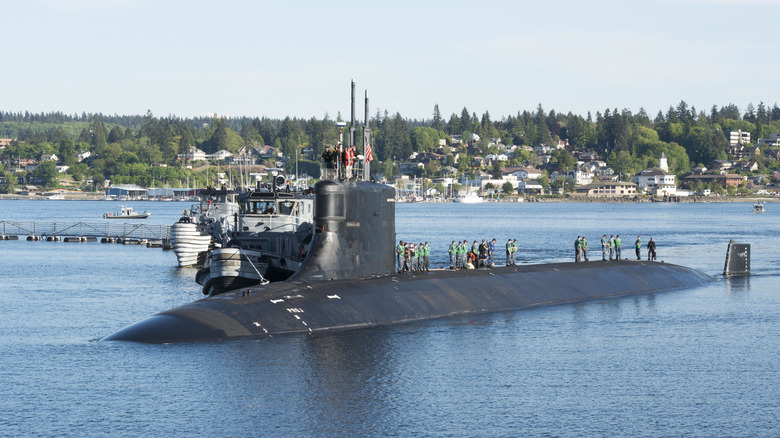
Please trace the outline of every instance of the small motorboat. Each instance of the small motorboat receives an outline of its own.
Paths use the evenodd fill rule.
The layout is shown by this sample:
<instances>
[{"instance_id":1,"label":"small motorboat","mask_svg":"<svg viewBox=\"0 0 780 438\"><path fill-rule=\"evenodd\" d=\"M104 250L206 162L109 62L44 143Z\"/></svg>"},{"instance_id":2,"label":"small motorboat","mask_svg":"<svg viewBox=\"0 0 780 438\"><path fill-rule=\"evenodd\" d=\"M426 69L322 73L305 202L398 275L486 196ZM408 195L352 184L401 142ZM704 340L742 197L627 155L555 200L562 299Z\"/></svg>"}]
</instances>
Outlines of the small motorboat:
<instances>
[{"instance_id":1,"label":"small motorboat","mask_svg":"<svg viewBox=\"0 0 780 438\"><path fill-rule=\"evenodd\" d=\"M759 202L755 204L754 204L752 212L756 214L760 214L765 212L764 205L763 203Z\"/></svg>"},{"instance_id":2,"label":"small motorboat","mask_svg":"<svg viewBox=\"0 0 780 438\"><path fill-rule=\"evenodd\" d=\"M150 216L150 213L145 211L142 213L135 212L135 210L131 207L120 206L120 212L116 213L109 213L103 214L103 218L108 219L144 219Z\"/></svg>"}]
</instances>

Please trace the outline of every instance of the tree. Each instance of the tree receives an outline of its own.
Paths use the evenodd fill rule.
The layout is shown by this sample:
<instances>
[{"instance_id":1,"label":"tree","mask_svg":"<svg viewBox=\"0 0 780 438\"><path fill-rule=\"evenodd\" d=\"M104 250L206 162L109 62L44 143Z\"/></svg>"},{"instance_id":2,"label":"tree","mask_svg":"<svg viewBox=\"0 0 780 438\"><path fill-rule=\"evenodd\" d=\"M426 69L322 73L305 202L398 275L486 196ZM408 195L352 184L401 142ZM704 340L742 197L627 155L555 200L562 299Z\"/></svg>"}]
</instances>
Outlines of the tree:
<instances>
[{"instance_id":1,"label":"tree","mask_svg":"<svg viewBox=\"0 0 780 438\"><path fill-rule=\"evenodd\" d=\"M42 186L49 188L57 186L57 177L58 173L56 165L53 161L45 161L38 166L33 172L33 176L39 179Z\"/></svg>"},{"instance_id":2,"label":"tree","mask_svg":"<svg viewBox=\"0 0 780 438\"><path fill-rule=\"evenodd\" d=\"M502 192L508 195L510 195L514 192L514 188L511 182L510 181L506 181L502 186Z\"/></svg>"},{"instance_id":3,"label":"tree","mask_svg":"<svg viewBox=\"0 0 780 438\"><path fill-rule=\"evenodd\" d=\"M0 188L0 192L7 194L12 194L15 192L16 184L16 175L11 172L4 172L4 180L3 184Z\"/></svg>"}]
</instances>

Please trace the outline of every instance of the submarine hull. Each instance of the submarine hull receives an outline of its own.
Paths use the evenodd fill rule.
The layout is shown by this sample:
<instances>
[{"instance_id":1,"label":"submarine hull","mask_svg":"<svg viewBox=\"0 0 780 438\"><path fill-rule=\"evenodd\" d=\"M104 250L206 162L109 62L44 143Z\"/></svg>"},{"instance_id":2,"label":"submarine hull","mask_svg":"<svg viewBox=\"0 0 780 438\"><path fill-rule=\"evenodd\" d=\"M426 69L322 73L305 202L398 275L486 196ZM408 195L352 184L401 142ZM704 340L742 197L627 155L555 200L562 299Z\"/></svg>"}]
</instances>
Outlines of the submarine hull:
<instances>
[{"instance_id":1,"label":"submarine hull","mask_svg":"<svg viewBox=\"0 0 780 438\"><path fill-rule=\"evenodd\" d=\"M103 340L154 343L167 343L240 339L255 339L278 335L328 332L411 322L460 315L511 310L597 298L695 287L715 280L710 276L693 269L667 263L628 261L597 261L584 263L560 263L503 267L482 270L452 271L445 270L407 274L397 274L365 279L350 279L316 282L289 281L248 288L208 298L160 313L117 332Z\"/></svg>"}]
</instances>

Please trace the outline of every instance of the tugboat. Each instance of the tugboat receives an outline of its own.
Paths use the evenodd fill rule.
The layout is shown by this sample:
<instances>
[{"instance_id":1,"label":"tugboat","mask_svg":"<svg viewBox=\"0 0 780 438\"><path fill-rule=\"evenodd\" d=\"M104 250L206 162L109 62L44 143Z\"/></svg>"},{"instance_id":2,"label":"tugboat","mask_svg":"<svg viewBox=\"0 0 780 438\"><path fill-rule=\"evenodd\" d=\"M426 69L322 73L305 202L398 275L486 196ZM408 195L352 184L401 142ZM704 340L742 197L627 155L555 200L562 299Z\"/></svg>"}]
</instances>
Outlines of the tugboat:
<instances>
[{"instance_id":1,"label":"tugboat","mask_svg":"<svg viewBox=\"0 0 780 438\"><path fill-rule=\"evenodd\" d=\"M231 232L217 237L222 247L212 250L206 257L204 267L196 274L196 282L203 286L204 295L218 294L237 288L287 279L299 269L312 241L313 233L313 199L310 193L286 192L285 177L276 176L272 190L258 187L255 191L243 194L238 198L239 213L234 215L234 225Z\"/></svg>"},{"instance_id":2,"label":"tugboat","mask_svg":"<svg viewBox=\"0 0 780 438\"><path fill-rule=\"evenodd\" d=\"M137 213L132 207L120 206L120 212L116 213L109 213L103 214L103 219L144 219L149 217L151 214L145 211L142 213Z\"/></svg>"}]
</instances>

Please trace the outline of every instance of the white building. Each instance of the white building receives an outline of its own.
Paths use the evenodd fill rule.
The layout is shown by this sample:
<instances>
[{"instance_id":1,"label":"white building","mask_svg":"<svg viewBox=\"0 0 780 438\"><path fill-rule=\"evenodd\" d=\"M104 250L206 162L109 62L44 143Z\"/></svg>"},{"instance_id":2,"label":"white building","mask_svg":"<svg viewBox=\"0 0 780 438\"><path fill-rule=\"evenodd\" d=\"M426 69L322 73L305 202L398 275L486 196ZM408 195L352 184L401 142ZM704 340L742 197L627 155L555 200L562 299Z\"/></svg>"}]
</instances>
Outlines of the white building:
<instances>
[{"instance_id":1,"label":"white building","mask_svg":"<svg viewBox=\"0 0 780 438\"><path fill-rule=\"evenodd\" d=\"M745 144L751 142L750 137L750 132L739 130L737 131L730 131L730 145L735 146L739 144Z\"/></svg>"},{"instance_id":2,"label":"white building","mask_svg":"<svg viewBox=\"0 0 780 438\"><path fill-rule=\"evenodd\" d=\"M223 149L209 155L207 155L207 159L212 160L224 161L225 159L229 157L233 157L233 154L228 151Z\"/></svg>"},{"instance_id":3,"label":"white building","mask_svg":"<svg viewBox=\"0 0 780 438\"><path fill-rule=\"evenodd\" d=\"M192 161L202 161L207 159L205 152L195 147L191 147L186 154L181 154L177 157L187 160Z\"/></svg>"},{"instance_id":4,"label":"white building","mask_svg":"<svg viewBox=\"0 0 780 438\"><path fill-rule=\"evenodd\" d=\"M664 153L662 153L658 167L649 168L642 171L634 176L634 181L637 185L638 190L658 195L675 195L677 190L676 181L676 176L668 172L668 164Z\"/></svg>"}]
</instances>

